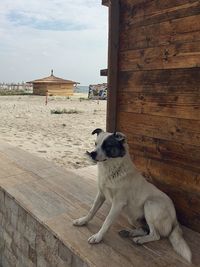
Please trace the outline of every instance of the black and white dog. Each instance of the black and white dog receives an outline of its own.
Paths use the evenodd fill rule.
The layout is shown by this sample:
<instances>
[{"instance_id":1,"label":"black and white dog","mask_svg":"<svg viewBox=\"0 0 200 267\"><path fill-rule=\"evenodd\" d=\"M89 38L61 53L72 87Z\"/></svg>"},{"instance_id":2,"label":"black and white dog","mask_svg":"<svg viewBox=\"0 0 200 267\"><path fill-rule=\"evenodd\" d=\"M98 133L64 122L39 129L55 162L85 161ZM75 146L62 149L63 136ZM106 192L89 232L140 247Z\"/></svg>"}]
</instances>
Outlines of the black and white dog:
<instances>
[{"instance_id":1,"label":"black and white dog","mask_svg":"<svg viewBox=\"0 0 200 267\"><path fill-rule=\"evenodd\" d=\"M94 216L105 200L108 199L112 204L110 211L99 232L95 234L88 239L88 243L99 243L111 225L122 211L126 214L130 224L136 227L136 229L130 230L121 230L120 235L124 237L131 237L136 244L143 244L147 242L159 240L162 237L168 237L175 251L181 255L189 262L191 262L192 255L189 247L182 236L182 231L177 220L174 206L172 201L168 196L146 180L136 169L130 157L126 140L125 135L119 132L113 133L104 132L102 129L95 129L92 134L97 134L94 151L88 153L92 159L96 161L98 165L98 193L92 207L86 216L78 219L72 223L76 226L81 226L87 224Z\"/></svg>"}]
</instances>

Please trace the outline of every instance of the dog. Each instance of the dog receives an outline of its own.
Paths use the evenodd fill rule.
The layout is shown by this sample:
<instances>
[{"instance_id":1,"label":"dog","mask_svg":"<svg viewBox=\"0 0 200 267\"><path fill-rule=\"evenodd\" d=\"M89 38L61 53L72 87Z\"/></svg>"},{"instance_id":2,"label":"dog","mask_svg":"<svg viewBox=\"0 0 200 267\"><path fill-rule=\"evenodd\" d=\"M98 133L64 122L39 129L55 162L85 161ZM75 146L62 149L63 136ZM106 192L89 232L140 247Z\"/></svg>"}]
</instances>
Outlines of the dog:
<instances>
[{"instance_id":1,"label":"dog","mask_svg":"<svg viewBox=\"0 0 200 267\"><path fill-rule=\"evenodd\" d=\"M97 134L97 138L95 144L95 149L91 152L87 152L92 159L97 162L98 168L98 192L92 207L87 215L83 217L73 221L73 225L78 226L86 225L94 216L107 198L112 203L109 213L99 231L88 239L89 244L99 243L118 216L123 211L131 225L136 227L135 229L127 230L126 229L119 232L120 236L132 238L133 242L139 245L149 242L158 240L162 237L168 237L175 251L190 263L192 258L191 250L183 238L181 229L176 216L175 208L172 201L167 195L145 179L136 169L130 157L128 146L125 135L120 132L110 133L98 128L93 131L92 134Z\"/></svg>"}]
</instances>

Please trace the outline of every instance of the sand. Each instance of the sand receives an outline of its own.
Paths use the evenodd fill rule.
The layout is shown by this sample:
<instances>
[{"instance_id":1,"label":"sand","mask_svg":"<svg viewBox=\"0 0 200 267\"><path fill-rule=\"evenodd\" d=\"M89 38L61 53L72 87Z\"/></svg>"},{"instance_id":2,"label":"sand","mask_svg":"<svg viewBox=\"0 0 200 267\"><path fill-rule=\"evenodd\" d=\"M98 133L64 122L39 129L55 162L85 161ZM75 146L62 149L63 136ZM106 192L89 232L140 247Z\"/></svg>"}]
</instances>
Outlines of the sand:
<instances>
[{"instance_id":1,"label":"sand","mask_svg":"<svg viewBox=\"0 0 200 267\"><path fill-rule=\"evenodd\" d=\"M101 128L105 129L106 119L106 101L86 100L81 100L79 99L88 95L76 94L68 100L66 97L49 97L48 105L45 105L45 96L0 96L0 140L1 140L30 152L42 158L52 161L58 165L67 168L81 168L92 164L91 160L85 154L86 150L93 150L95 137L90 134L96 128ZM76 110L79 113L69 114L51 114L51 110L56 109Z\"/></svg>"}]
</instances>

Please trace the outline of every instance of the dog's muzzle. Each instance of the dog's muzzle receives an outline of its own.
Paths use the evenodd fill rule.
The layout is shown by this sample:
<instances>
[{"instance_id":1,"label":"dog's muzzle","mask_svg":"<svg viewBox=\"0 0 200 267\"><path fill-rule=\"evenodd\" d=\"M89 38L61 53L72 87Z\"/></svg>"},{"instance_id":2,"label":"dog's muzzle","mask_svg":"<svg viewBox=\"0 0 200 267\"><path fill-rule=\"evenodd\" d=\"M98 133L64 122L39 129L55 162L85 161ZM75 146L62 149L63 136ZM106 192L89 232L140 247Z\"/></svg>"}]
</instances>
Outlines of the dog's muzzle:
<instances>
[{"instance_id":1,"label":"dog's muzzle","mask_svg":"<svg viewBox=\"0 0 200 267\"><path fill-rule=\"evenodd\" d=\"M96 160L97 152L94 151L90 152L87 151L86 154L87 152L87 156L88 154L95 162Z\"/></svg>"}]
</instances>

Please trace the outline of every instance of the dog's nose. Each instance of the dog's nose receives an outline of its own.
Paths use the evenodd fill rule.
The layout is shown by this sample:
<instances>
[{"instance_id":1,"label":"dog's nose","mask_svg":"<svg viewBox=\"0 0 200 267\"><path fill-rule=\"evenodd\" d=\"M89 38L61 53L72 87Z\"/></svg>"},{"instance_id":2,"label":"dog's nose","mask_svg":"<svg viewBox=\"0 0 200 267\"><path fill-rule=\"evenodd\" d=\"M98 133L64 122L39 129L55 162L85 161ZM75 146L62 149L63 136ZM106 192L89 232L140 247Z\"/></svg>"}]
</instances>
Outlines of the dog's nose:
<instances>
[{"instance_id":1,"label":"dog's nose","mask_svg":"<svg viewBox=\"0 0 200 267\"><path fill-rule=\"evenodd\" d=\"M97 153L98 152L92 151L90 154L91 157L94 161L96 159Z\"/></svg>"}]
</instances>

